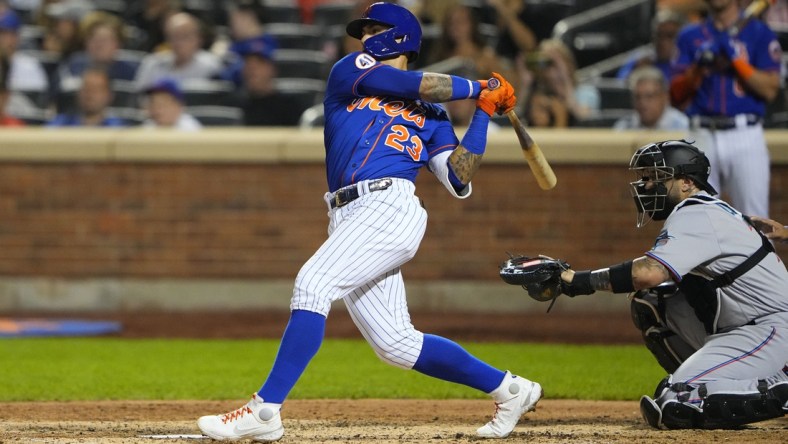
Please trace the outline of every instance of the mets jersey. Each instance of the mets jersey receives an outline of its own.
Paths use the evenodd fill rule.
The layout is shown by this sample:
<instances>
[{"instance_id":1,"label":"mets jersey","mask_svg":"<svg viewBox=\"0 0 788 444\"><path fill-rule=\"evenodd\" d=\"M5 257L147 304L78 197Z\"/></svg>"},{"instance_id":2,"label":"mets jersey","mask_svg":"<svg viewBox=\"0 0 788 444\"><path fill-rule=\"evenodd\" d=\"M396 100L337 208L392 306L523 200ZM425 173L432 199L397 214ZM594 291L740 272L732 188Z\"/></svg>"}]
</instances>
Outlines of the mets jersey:
<instances>
[{"instance_id":1,"label":"mets jersey","mask_svg":"<svg viewBox=\"0 0 788 444\"><path fill-rule=\"evenodd\" d=\"M401 178L414 181L421 167L429 164L430 158L442 152L454 150L459 143L445 109L441 105L424 102L419 99L419 85L422 73L403 71L380 63L367 53L357 52L348 55L334 65L328 78L324 107L326 125L324 133L328 187L331 192L359 181L386 177Z\"/></svg>"},{"instance_id":2,"label":"mets jersey","mask_svg":"<svg viewBox=\"0 0 788 444\"><path fill-rule=\"evenodd\" d=\"M765 101L747 92L735 75L732 67L728 67L725 71L718 71L714 68L703 80L686 112L690 116L698 115L715 116L733 116L737 114L754 114L760 116L765 115ZM762 21L752 20L733 38L734 44L754 68L764 71L780 71L782 49L773 32ZM677 39L678 54L674 64L674 72L683 72L692 64L697 50L703 43L726 33L715 28L712 21L709 19L701 23L690 25L682 29Z\"/></svg>"},{"instance_id":3,"label":"mets jersey","mask_svg":"<svg viewBox=\"0 0 788 444\"><path fill-rule=\"evenodd\" d=\"M762 244L761 238L755 229L743 219L742 214L723 201L710 197L706 192L701 192L679 204L666 220L653 248L645 254L663 264L678 284L688 272L708 278L716 277L734 268L754 253ZM788 314L788 272L777 254L771 253L730 285L718 288L718 312L716 322L716 331L725 331L775 313Z\"/></svg>"}]
</instances>

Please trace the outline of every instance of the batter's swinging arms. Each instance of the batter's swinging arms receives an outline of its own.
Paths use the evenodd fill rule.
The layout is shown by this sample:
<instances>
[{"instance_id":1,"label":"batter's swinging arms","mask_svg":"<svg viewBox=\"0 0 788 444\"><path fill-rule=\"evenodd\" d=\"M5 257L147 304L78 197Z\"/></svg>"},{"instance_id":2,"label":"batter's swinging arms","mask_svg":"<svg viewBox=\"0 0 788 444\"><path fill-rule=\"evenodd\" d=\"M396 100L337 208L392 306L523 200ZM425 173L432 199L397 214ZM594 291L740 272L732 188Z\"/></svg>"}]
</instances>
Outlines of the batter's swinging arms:
<instances>
[{"instance_id":1,"label":"batter's swinging arms","mask_svg":"<svg viewBox=\"0 0 788 444\"><path fill-rule=\"evenodd\" d=\"M498 406L494 418L476 431L480 437L499 438L508 436L524 413L534 409L543 392L539 384L492 367L474 357L453 341L416 330L410 321L400 267L415 255L426 228L427 214L415 193L414 179L425 165L456 198L467 198L471 192L471 180L483 157L490 114L512 109L516 103L511 85L498 75L499 87L490 91L484 81L474 81L448 75L407 71L407 63L419 54L422 30L415 16L403 7L387 3L375 3L346 27L349 35L363 41L364 51L350 54L336 63L329 75L325 100L325 141L328 190L324 197L329 213L328 238L297 275L291 305L291 315L271 372L260 390L240 409L224 414L199 418L198 425L205 434L217 440L249 438L259 441L275 441L284 434L280 413L281 405L322 343L327 316L332 302L341 298L358 328L381 360L389 364L468 386L490 394ZM477 109L461 143L458 139L443 108L434 103L477 98Z\"/></svg>"}]
</instances>

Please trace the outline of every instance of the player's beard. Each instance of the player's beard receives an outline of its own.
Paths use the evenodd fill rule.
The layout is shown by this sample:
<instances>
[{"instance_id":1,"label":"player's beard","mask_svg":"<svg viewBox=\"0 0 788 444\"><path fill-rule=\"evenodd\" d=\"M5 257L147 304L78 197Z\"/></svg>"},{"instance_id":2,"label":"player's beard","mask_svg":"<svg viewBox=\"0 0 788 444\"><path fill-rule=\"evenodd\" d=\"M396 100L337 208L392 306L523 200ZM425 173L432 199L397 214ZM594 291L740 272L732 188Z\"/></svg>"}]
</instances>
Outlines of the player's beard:
<instances>
[{"instance_id":1,"label":"player's beard","mask_svg":"<svg viewBox=\"0 0 788 444\"><path fill-rule=\"evenodd\" d=\"M659 182L652 188L648 190L643 186L636 187L635 203L639 213L646 213L651 219L660 221L664 220L668 217L679 202L677 198L673 197L663 182Z\"/></svg>"}]
</instances>

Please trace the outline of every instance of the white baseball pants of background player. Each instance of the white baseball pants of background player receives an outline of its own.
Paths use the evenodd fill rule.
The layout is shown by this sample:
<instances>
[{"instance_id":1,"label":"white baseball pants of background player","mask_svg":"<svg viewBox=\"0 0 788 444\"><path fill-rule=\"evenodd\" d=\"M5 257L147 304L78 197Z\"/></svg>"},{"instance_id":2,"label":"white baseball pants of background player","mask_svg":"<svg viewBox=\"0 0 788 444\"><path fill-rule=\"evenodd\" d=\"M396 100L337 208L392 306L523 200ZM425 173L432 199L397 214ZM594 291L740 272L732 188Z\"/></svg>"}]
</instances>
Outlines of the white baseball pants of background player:
<instances>
[{"instance_id":1,"label":"white baseball pants of background player","mask_svg":"<svg viewBox=\"0 0 788 444\"><path fill-rule=\"evenodd\" d=\"M712 130L704 128L695 128L690 131L690 141L694 140L698 148L705 152L711 164L711 170L708 181L718 192L728 195L731 205L746 215L768 216L769 206L770 160L761 123L749 125L743 119L735 128L722 130Z\"/></svg>"}]
</instances>

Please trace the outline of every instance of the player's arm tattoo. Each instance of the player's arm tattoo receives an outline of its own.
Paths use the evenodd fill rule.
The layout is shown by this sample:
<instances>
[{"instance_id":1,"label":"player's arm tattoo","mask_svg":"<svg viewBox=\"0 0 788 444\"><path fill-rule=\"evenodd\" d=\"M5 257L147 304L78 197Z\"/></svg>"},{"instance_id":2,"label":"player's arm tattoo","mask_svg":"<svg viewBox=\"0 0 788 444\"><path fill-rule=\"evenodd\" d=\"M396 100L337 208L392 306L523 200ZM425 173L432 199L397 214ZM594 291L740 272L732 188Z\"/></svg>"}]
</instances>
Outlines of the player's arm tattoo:
<instances>
[{"instance_id":1,"label":"player's arm tattoo","mask_svg":"<svg viewBox=\"0 0 788 444\"><path fill-rule=\"evenodd\" d=\"M450 76L444 74L425 72L422 77L419 89L420 97L427 102L438 103L449 101L452 95L452 81Z\"/></svg>"},{"instance_id":2,"label":"player's arm tattoo","mask_svg":"<svg viewBox=\"0 0 788 444\"><path fill-rule=\"evenodd\" d=\"M637 289L650 288L672 279L666 267L659 262L647 256L643 256L631 262L631 272L632 286L628 291L631 291L632 288ZM615 291L613 283L611 279L611 268L615 268L617 283L618 289L624 288L625 282L622 280L627 279L626 285L629 286L628 281L629 278L628 267L622 268L629 261L618 266L595 270L590 273L590 282L591 286L594 290ZM622 271L626 273L626 276L621 275Z\"/></svg>"},{"instance_id":3,"label":"player's arm tattoo","mask_svg":"<svg viewBox=\"0 0 788 444\"><path fill-rule=\"evenodd\" d=\"M449 157L448 162L454 173L460 181L465 184L469 183L481 164L482 155L476 154L470 152L462 146L458 146L451 154Z\"/></svg>"},{"instance_id":4,"label":"player's arm tattoo","mask_svg":"<svg viewBox=\"0 0 788 444\"><path fill-rule=\"evenodd\" d=\"M633 261L632 271L634 287L637 289L650 288L672 279L668 270L663 264L652 258L647 256L643 256Z\"/></svg>"}]
</instances>

